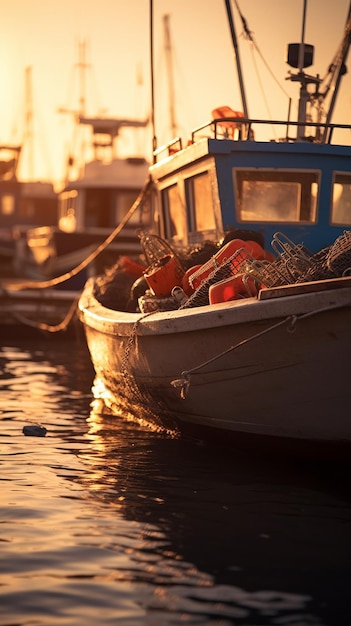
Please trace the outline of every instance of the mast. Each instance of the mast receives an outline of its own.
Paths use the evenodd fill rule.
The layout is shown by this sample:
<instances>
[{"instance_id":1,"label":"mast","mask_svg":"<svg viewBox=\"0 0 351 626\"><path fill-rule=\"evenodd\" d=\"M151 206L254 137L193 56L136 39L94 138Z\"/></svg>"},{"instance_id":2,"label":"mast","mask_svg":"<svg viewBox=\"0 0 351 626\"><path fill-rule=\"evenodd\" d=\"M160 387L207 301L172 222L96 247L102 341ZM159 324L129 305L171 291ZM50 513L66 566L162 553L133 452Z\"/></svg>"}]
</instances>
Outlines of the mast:
<instances>
[{"instance_id":1,"label":"mast","mask_svg":"<svg viewBox=\"0 0 351 626\"><path fill-rule=\"evenodd\" d=\"M297 119L298 123L296 140L305 142L306 138L305 134L307 117L307 106L310 102L312 97L308 90L308 85L314 84L316 96L319 98L320 95L318 89L321 82L319 75L313 76L308 74L303 70L313 64L313 60L314 46L305 43L305 29L307 6L307 0L304 0L301 39L300 43L290 43L288 46L288 54L287 63L298 70L296 74L289 72L289 80L300 83L300 88L298 106L298 115Z\"/></svg>"},{"instance_id":2,"label":"mast","mask_svg":"<svg viewBox=\"0 0 351 626\"><path fill-rule=\"evenodd\" d=\"M152 134L153 162L156 163L156 157L155 153L157 146L157 142L155 126L155 109L154 86L154 19L153 4L153 0L149 0L150 20L150 62L151 84L151 118Z\"/></svg>"},{"instance_id":3,"label":"mast","mask_svg":"<svg viewBox=\"0 0 351 626\"><path fill-rule=\"evenodd\" d=\"M30 179L34 179L33 164L34 160L33 155L33 109L32 86L32 67L29 66L25 68L25 121L24 144L27 148L28 160L28 175Z\"/></svg>"},{"instance_id":4,"label":"mast","mask_svg":"<svg viewBox=\"0 0 351 626\"><path fill-rule=\"evenodd\" d=\"M335 105L336 100L340 86L341 78L345 74L346 70L346 62L349 50L351 43L351 0L350 2L346 24L344 37L342 43L340 57L338 60L336 81L334 90L330 105L328 111L326 119L326 126L324 132L323 138L323 142L325 142L327 133L327 127L331 120Z\"/></svg>"},{"instance_id":5,"label":"mast","mask_svg":"<svg viewBox=\"0 0 351 626\"><path fill-rule=\"evenodd\" d=\"M225 0L225 2L228 18L231 35L233 44L236 61L241 96L244 115L248 120L248 110L247 105L244 85L242 73L241 69L241 65L239 51L235 29L230 3L230 0Z\"/></svg>"},{"instance_id":6,"label":"mast","mask_svg":"<svg viewBox=\"0 0 351 626\"><path fill-rule=\"evenodd\" d=\"M62 114L68 114L72 115L75 121L73 134L72 135L72 146L70 152L67 156L64 184L66 185L70 175L71 170L74 166L80 168L84 162L84 151L85 149L84 142L80 141L80 119L86 115L86 71L90 66L86 60L86 40L78 40L78 62L74 65L78 70L78 107L73 109L64 107L59 107L58 112ZM76 145L78 145L78 156L74 157L73 155Z\"/></svg>"},{"instance_id":7,"label":"mast","mask_svg":"<svg viewBox=\"0 0 351 626\"><path fill-rule=\"evenodd\" d=\"M171 136L174 137L177 135L177 125L175 115L175 104L174 79L173 75L172 52L171 39L170 35L169 20L169 16L168 14L163 17L164 24L165 42L165 47L167 66L168 85L169 99L169 110L170 120Z\"/></svg>"},{"instance_id":8,"label":"mast","mask_svg":"<svg viewBox=\"0 0 351 626\"><path fill-rule=\"evenodd\" d=\"M300 96L298 106L298 120L299 124L297 134L298 132L298 139L303 139L305 134L305 127L307 104L309 99L309 95L307 89L307 81L302 79L305 77L304 71L305 63L305 26L306 20L307 0L304 0L303 16L302 25L301 42L299 47L298 60L298 74L301 78Z\"/></svg>"},{"instance_id":9,"label":"mast","mask_svg":"<svg viewBox=\"0 0 351 626\"><path fill-rule=\"evenodd\" d=\"M78 64L77 64L79 72L79 115L84 117L86 113L86 70L88 66L86 62L86 40L78 41Z\"/></svg>"},{"instance_id":10,"label":"mast","mask_svg":"<svg viewBox=\"0 0 351 626\"><path fill-rule=\"evenodd\" d=\"M319 127L316 131L316 135L313 140L325 143L330 130L329 126L333 112L342 77L345 73L346 69L345 64L351 43L351 0L350 2L344 35L336 61L331 64L329 71L331 78L327 88L323 94L319 87L323 80L318 76L311 76L305 73L304 69L313 64L313 46L306 44L304 40L305 30L307 0L304 0L303 18L301 40L301 44L289 44L288 49L288 64L293 67L299 69L296 74L290 73L289 79L300 83L300 90L298 106L298 123L297 140L303 141L306 140L305 133L305 126L307 118L307 105L317 101L319 115L318 122L320 121L321 115L321 104L326 98L332 84L333 84L333 93L326 117L323 135ZM308 84L315 84L315 91L313 94L308 92Z\"/></svg>"}]
</instances>

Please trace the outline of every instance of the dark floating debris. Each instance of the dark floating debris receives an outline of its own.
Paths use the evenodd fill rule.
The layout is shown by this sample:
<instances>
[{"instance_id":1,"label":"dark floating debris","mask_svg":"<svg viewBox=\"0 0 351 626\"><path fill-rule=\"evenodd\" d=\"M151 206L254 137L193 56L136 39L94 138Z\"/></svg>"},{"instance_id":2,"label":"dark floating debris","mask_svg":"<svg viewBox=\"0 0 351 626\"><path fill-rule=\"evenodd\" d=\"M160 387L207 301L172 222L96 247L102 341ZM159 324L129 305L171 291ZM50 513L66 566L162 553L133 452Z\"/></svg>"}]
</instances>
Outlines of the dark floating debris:
<instances>
[{"instance_id":1,"label":"dark floating debris","mask_svg":"<svg viewBox=\"0 0 351 626\"><path fill-rule=\"evenodd\" d=\"M27 426L23 426L23 434L26 436L43 437L46 435L47 431L48 430L44 427L39 425L31 425Z\"/></svg>"}]
</instances>

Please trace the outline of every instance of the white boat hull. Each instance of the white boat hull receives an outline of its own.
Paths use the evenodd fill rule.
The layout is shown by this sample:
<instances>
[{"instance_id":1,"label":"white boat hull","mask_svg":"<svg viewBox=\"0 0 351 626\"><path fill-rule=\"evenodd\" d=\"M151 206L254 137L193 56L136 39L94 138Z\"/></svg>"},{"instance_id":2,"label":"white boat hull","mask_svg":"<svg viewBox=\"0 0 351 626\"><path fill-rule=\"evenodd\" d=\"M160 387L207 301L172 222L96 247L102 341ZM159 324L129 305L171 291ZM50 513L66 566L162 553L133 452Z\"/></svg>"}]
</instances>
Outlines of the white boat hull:
<instances>
[{"instance_id":1,"label":"white boat hull","mask_svg":"<svg viewBox=\"0 0 351 626\"><path fill-rule=\"evenodd\" d=\"M87 286L80 300L79 308L96 374L112 404L118 405L118 399L125 398L130 406L147 408L163 422L176 427L181 431L201 434L201 430L225 435L239 433L310 441L351 442L351 423L349 417L351 398L348 361L351 350L351 284L348 278L335 281L323 281L308 291L309 285L290 287L286 295L259 300L253 298L219 305L144 315L112 311L103 307L92 297L91 287ZM271 295L278 295L278 290L271 290Z\"/></svg>"}]
</instances>

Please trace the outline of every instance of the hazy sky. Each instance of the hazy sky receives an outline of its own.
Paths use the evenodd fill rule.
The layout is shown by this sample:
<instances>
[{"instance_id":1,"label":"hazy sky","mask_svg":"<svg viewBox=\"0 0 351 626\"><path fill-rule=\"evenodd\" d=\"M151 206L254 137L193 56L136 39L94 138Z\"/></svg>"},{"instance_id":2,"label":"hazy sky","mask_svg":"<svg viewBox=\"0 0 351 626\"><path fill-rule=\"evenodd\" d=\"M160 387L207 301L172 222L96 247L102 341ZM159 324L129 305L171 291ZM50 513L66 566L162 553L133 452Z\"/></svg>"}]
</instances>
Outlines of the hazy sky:
<instances>
[{"instance_id":1,"label":"hazy sky","mask_svg":"<svg viewBox=\"0 0 351 626\"><path fill-rule=\"evenodd\" d=\"M87 72L85 94L88 115L103 113L109 116L146 117L150 111L150 47L149 0L0 0L1 27L0 52L0 143L21 141L25 132L26 111L32 109L33 143L28 142L22 156L22 176L60 180L63 176L65 159L72 141L72 117L58 113L59 108L77 109L79 93L78 62L78 41L87 41L87 60L90 66ZM212 110L222 104L242 111L242 106L224 0L154 0L155 115L158 146L170 139L170 125L166 58L164 44L163 16L169 14L172 41L176 120L179 134L186 140L192 129L210 119ZM300 42L302 27L303 0L236 0L262 55L280 85L276 85L259 56L244 37L242 25L232 0L232 7L240 50L249 114L254 117L269 116L273 119L286 117L288 107L288 94L297 102L298 89L296 84L285 80L289 70L286 60L286 47L289 42ZM305 42L315 45L314 65L306 71L325 75L341 40L350 0L308 0ZM333 121L351 122L351 78L346 74ZM139 136L139 151L152 149L150 135ZM127 149L127 141L120 138L120 150ZM25 82L27 67L31 68L31 80Z\"/></svg>"}]
</instances>

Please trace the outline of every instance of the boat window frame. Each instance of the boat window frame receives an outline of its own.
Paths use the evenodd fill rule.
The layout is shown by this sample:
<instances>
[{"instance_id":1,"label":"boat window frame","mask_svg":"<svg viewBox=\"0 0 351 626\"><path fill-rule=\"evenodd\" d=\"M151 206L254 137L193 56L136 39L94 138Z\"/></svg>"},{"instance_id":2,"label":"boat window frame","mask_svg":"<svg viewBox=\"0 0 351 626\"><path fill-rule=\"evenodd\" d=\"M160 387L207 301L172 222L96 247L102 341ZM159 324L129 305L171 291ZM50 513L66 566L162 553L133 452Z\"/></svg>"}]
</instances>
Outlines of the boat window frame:
<instances>
[{"instance_id":1,"label":"boat window frame","mask_svg":"<svg viewBox=\"0 0 351 626\"><path fill-rule=\"evenodd\" d=\"M334 170L332 174L332 192L330 198L330 224L333 226L343 226L346 228L351 228L351 172L344 170ZM334 192L334 185L338 184L336 180L337 177L342 177L345 176L345 178L349 178L350 182L349 186L350 186L349 194L350 196L350 214L349 221L347 221L340 219L339 220L335 219L335 214L337 209L338 209L337 205L341 196L335 199L336 194ZM339 210L342 210L342 207L339 207Z\"/></svg>"},{"instance_id":2,"label":"boat window frame","mask_svg":"<svg viewBox=\"0 0 351 626\"><path fill-rule=\"evenodd\" d=\"M16 202L16 198L14 193L7 192L0 194L0 215L6 218L10 218L8 217L14 216L15 212Z\"/></svg>"},{"instance_id":3,"label":"boat window frame","mask_svg":"<svg viewBox=\"0 0 351 626\"><path fill-rule=\"evenodd\" d=\"M62 191L59 195L58 204L58 224L61 231L68 232L74 232L77 228L77 217L78 213L77 209L78 199L78 191L75 189L67 189Z\"/></svg>"},{"instance_id":4,"label":"boat window frame","mask_svg":"<svg viewBox=\"0 0 351 626\"><path fill-rule=\"evenodd\" d=\"M172 223L172 219L170 209L170 197L169 192L173 189L178 189L179 202L182 208L182 224L183 238L186 233L186 208L184 195L181 188L183 185L178 182L183 183L182 179L178 179L178 177L172 177L172 179L168 179L168 184L163 187L160 191L161 222L162 222L163 237L170 240L174 241L175 243L179 240L173 232Z\"/></svg>"},{"instance_id":5,"label":"boat window frame","mask_svg":"<svg viewBox=\"0 0 351 626\"><path fill-rule=\"evenodd\" d=\"M222 236L223 232L222 218L220 208L218 184L216 173L216 165L214 156L210 155L209 157L197 163L192 163L182 169L162 178L158 180L159 189L158 196L160 231L163 237L169 238L170 228L168 220L167 212L165 208L166 203L165 200L167 189L174 185L178 186L179 194L183 207L183 215L185 219L184 226L184 241L180 242L186 245L200 243L209 239L216 240ZM187 188L190 184L190 180L197 175L208 173L210 180L215 227L213 230L199 232L192 229L196 221L193 213L194 209ZM176 244L178 240L173 239Z\"/></svg>"},{"instance_id":6,"label":"boat window frame","mask_svg":"<svg viewBox=\"0 0 351 626\"><path fill-rule=\"evenodd\" d=\"M213 169L209 168L202 169L197 171L190 176L184 177L184 186L186 202L186 206L187 222L189 234L190 237L196 233L201 233L204 238L208 238L212 234L218 233L213 189ZM212 227L201 230L198 225L198 213L196 203L196 195L194 183L198 179L206 176L207 178L210 189L211 205L211 210L213 218L213 223Z\"/></svg>"},{"instance_id":7,"label":"boat window frame","mask_svg":"<svg viewBox=\"0 0 351 626\"><path fill-rule=\"evenodd\" d=\"M295 168L253 167L236 167L235 164L232 168L232 179L235 207L235 214L237 222L241 224L253 223L262 224L268 224L278 222L282 224L296 225L298 224L315 225L318 220L318 210L320 199L320 193L322 182L322 169ZM303 197L301 197L301 189L298 190L297 197L299 197L299 206L295 208L299 211L300 219L278 219L277 215L272 216L271 219L265 219L252 217L247 219L242 218L240 206L240 199L238 195L237 175L243 172L251 172L255 174L262 174L267 173L273 175L271 181L267 177L266 182L272 182L292 184L299 183L298 178L302 174L306 174L306 185L309 177L315 176L316 180L310 183L318 185L315 193L310 190L309 196L311 203L310 208L303 207ZM278 180L274 181L274 175L280 178L283 174L287 174L287 180ZM310 213L311 218L300 218L308 209ZM261 182L258 175L257 182ZM292 179L288 180L290 173Z\"/></svg>"}]
</instances>

